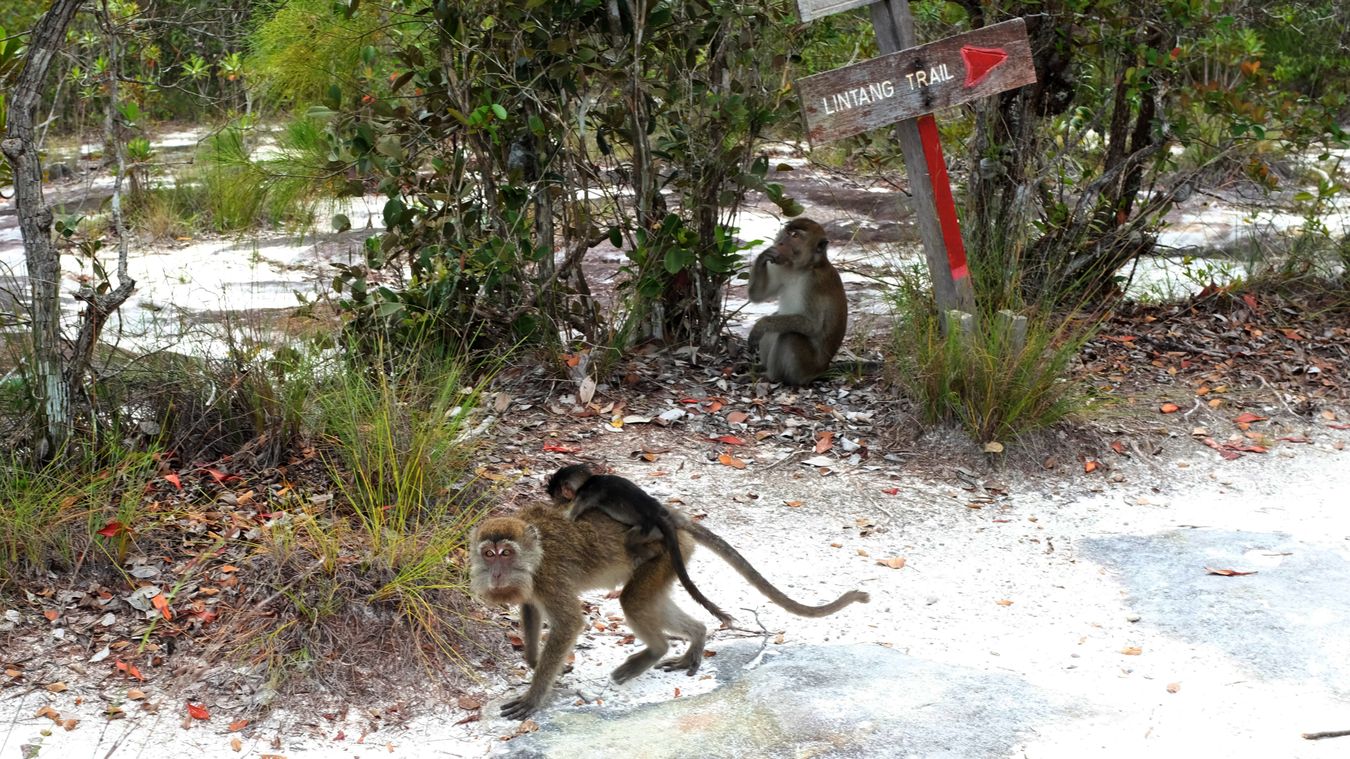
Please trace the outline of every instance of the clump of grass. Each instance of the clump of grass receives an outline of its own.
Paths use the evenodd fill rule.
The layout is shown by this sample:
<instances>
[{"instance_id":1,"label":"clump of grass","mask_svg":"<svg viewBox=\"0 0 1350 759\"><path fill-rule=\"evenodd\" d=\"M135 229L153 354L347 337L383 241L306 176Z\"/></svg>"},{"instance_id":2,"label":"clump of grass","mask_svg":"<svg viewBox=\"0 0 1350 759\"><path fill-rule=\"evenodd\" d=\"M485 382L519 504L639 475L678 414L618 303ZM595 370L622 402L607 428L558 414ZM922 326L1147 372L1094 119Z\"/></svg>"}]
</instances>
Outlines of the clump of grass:
<instances>
[{"instance_id":1,"label":"clump of grass","mask_svg":"<svg viewBox=\"0 0 1350 759\"><path fill-rule=\"evenodd\" d=\"M470 463L474 439L467 428L480 398L459 361L439 360L393 369L377 360L374 367L346 364L321 380L313 393L320 455L334 492L311 498L262 532L261 550L278 568L276 601L291 608L277 617L292 620L281 627L269 623L266 635L250 639L251 655L269 660L278 673L340 655L345 661L360 657L363 645L373 657L388 655L375 649L395 644L429 661L460 661L467 625L460 611L468 591L460 558L469 532L484 508Z\"/></svg>"},{"instance_id":2,"label":"clump of grass","mask_svg":"<svg viewBox=\"0 0 1350 759\"><path fill-rule=\"evenodd\" d=\"M1028 318L1025 340L1020 346L996 315L985 314L968 334L955 327L946 331L931 300L912 280L908 283L905 316L897 322L892 344L894 353L893 368L897 381L916 402L926 423L956 422L979 442L1002 441L1058 422L1083 407L1088 399L1081 387L1065 378L1068 366L1095 329L1096 320L1059 319L1042 312Z\"/></svg>"},{"instance_id":3,"label":"clump of grass","mask_svg":"<svg viewBox=\"0 0 1350 759\"><path fill-rule=\"evenodd\" d=\"M131 533L124 527L137 524L143 484L150 478L156 456L151 452L137 452L117 446L109 446L100 451L73 451L38 469L16 454L0 460L0 586L11 584L24 577L37 575L53 568L70 569L81 563L98 540L105 550L96 553L120 561L127 552ZM96 534L106 528L105 536Z\"/></svg>"},{"instance_id":4,"label":"clump of grass","mask_svg":"<svg viewBox=\"0 0 1350 759\"><path fill-rule=\"evenodd\" d=\"M335 197L344 178L326 170L328 146L322 123L300 116L274 135L276 143L266 157L256 157L250 143L256 132L237 125L224 128L203 140L193 163L176 172L170 185L142 190L131 199L129 217L133 227L157 239L182 236L194 231L237 232L263 227L281 225L300 231L312 227L320 200Z\"/></svg>"}]
</instances>

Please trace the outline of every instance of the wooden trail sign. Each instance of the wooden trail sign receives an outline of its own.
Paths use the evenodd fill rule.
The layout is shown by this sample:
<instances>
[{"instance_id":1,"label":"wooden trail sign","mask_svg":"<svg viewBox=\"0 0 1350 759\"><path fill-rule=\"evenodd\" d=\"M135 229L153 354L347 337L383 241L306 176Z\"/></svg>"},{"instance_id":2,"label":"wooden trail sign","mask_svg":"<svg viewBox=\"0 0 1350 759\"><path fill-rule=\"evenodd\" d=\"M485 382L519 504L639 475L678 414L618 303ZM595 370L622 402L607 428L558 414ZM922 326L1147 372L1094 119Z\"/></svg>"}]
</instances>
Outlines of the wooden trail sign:
<instances>
[{"instance_id":1,"label":"wooden trail sign","mask_svg":"<svg viewBox=\"0 0 1350 759\"><path fill-rule=\"evenodd\" d=\"M954 202L933 111L1037 81L1023 19L1015 19L921 46L917 42L908 0L796 0L803 22L868 4L882 57L796 81L812 146L893 123L903 153L919 229L940 313L975 311L974 296Z\"/></svg>"},{"instance_id":2,"label":"wooden trail sign","mask_svg":"<svg viewBox=\"0 0 1350 759\"><path fill-rule=\"evenodd\" d=\"M1020 18L920 46L904 50L839 69L807 77L796 82L812 146L843 138L1034 82L1036 78L1024 21Z\"/></svg>"}]
</instances>

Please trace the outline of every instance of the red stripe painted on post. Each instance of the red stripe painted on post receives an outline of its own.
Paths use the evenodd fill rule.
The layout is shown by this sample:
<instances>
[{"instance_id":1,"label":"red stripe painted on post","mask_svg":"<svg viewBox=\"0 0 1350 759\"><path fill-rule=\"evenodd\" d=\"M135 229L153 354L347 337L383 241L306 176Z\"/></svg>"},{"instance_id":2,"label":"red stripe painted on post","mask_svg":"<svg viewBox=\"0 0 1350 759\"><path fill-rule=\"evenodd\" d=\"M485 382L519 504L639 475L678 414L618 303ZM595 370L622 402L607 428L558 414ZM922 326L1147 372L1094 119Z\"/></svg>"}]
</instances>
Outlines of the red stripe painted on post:
<instances>
[{"instance_id":1,"label":"red stripe painted on post","mask_svg":"<svg viewBox=\"0 0 1350 759\"><path fill-rule=\"evenodd\" d=\"M930 114L918 117L917 122L934 197L935 206L947 253L949 266L953 280L958 281L969 276L967 261L947 170L934 117Z\"/></svg>"}]
</instances>

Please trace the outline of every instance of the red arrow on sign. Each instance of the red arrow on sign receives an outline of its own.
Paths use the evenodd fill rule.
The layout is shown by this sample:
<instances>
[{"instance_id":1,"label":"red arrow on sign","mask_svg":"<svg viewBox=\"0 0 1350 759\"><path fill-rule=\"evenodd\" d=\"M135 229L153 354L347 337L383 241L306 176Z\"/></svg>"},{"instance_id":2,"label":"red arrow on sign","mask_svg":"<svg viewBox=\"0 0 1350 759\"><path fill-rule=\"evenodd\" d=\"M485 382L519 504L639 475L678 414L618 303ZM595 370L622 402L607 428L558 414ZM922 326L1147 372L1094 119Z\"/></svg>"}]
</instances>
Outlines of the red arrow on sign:
<instances>
[{"instance_id":1,"label":"red arrow on sign","mask_svg":"<svg viewBox=\"0 0 1350 759\"><path fill-rule=\"evenodd\" d=\"M971 87L984 79L992 70L1000 65L1009 57L1005 50L997 48L986 48L963 46L960 51L966 67L967 75L964 83L964 87Z\"/></svg>"}]
</instances>

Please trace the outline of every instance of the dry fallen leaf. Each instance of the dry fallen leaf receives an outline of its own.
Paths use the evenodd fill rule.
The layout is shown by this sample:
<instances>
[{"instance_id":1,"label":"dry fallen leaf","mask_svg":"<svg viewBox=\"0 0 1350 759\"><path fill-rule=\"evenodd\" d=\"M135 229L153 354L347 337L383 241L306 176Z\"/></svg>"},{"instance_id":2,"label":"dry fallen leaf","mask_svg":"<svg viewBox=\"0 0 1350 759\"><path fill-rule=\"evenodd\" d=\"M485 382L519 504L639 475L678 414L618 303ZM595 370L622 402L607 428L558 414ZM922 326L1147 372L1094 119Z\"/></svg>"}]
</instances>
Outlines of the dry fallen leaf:
<instances>
[{"instance_id":1,"label":"dry fallen leaf","mask_svg":"<svg viewBox=\"0 0 1350 759\"><path fill-rule=\"evenodd\" d=\"M116 660L115 663L115 668L140 681L144 681L145 677L143 676L135 665Z\"/></svg>"},{"instance_id":2,"label":"dry fallen leaf","mask_svg":"<svg viewBox=\"0 0 1350 759\"><path fill-rule=\"evenodd\" d=\"M1002 606L1011 606L1014 602L1010 599L1001 599L995 602Z\"/></svg>"},{"instance_id":3,"label":"dry fallen leaf","mask_svg":"<svg viewBox=\"0 0 1350 759\"><path fill-rule=\"evenodd\" d=\"M889 567L893 569L900 569L904 567L906 563L906 558L902 557L893 558L878 560L878 564Z\"/></svg>"},{"instance_id":4,"label":"dry fallen leaf","mask_svg":"<svg viewBox=\"0 0 1350 759\"><path fill-rule=\"evenodd\" d=\"M1236 424L1240 426L1247 425L1260 421L1264 421L1268 418L1249 412L1245 412L1241 414L1234 420Z\"/></svg>"},{"instance_id":5,"label":"dry fallen leaf","mask_svg":"<svg viewBox=\"0 0 1350 759\"><path fill-rule=\"evenodd\" d=\"M802 506L803 502L799 500L794 500L790 501L784 501L785 505L792 508L798 508Z\"/></svg>"},{"instance_id":6,"label":"dry fallen leaf","mask_svg":"<svg viewBox=\"0 0 1350 759\"><path fill-rule=\"evenodd\" d=\"M1166 688L1169 693L1175 693L1179 692L1181 686L1180 682L1175 682L1168 684Z\"/></svg>"},{"instance_id":7,"label":"dry fallen leaf","mask_svg":"<svg viewBox=\"0 0 1350 759\"><path fill-rule=\"evenodd\" d=\"M228 727L228 732L239 732L249 725L249 719L239 719L230 723Z\"/></svg>"},{"instance_id":8,"label":"dry fallen leaf","mask_svg":"<svg viewBox=\"0 0 1350 759\"><path fill-rule=\"evenodd\" d=\"M167 620L172 620L172 614L167 599L161 594L156 594L151 600L153 606L162 613L163 617Z\"/></svg>"},{"instance_id":9,"label":"dry fallen leaf","mask_svg":"<svg viewBox=\"0 0 1350 759\"><path fill-rule=\"evenodd\" d=\"M1122 649L1121 654L1129 656L1137 656L1142 654L1142 648L1137 646L1130 646Z\"/></svg>"},{"instance_id":10,"label":"dry fallen leaf","mask_svg":"<svg viewBox=\"0 0 1350 759\"><path fill-rule=\"evenodd\" d=\"M142 700L146 698L146 694L138 688L132 688L127 691L127 698L130 700Z\"/></svg>"},{"instance_id":11,"label":"dry fallen leaf","mask_svg":"<svg viewBox=\"0 0 1350 759\"><path fill-rule=\"evenodd\" d=\"M1084 469L1085 473L1091 473L1098 468L1098 463L1094 460L1088 459L1084 461Z\"/></svg>"},{"instance_id":12,"label":"dry fallen leaf","mask_svg":"<svg viewBox=\"0 0 1350 759\"><path fill-rule=\"evenodd\" d=\"M46 685L46 690L53 693L58 693L66 691L69 687L63 682L54 682Z\"/></svg>"},{"instance_id":13,"label":"dry fallen leaf","mask_svg":"<svg viewBox=\"0 0 1350 759\"><path fill-rule=\"evenodd\" d=\"M729 424L739 424L748 420L749 416L748 412L738 411L733 411L728 413L726 419Z\"/></svg>"},{"instance_id":14,"label":"dry fallen leaf","mask_svg":"<svg viewBox=\"0 0 1350 759\"><path fill-rule=\"evenodd\" d=\"M1002 453L1006 449L1002 443L995 441L990 441L985 444L983 448L984 452L994 454Z\"/></svg>"},{"instance_id":15,"label":"dry fallen leaf","mask_svg":"<svg viewBox=\"0 0 1350 759\"><path fill-rule=\"evenodd\" d=\"M833 442L834 432L828 430L818 433L817 440L815 447L815 452L819 454L829 451L833 446Z\"/></svg>"},{"instance_id":16,"label":"dry fallen leaf","mask_svg":"<svg viewBox=\"0 0 1350 759\"><path fill-rule=\"evenodd\" d=\"M242 750L242 741L237 737L233 737L230 742L230 746L233 751L237 753Z\"/></svg>"},{"instance_id":17,"label":"dry fallen leaf","mask_svg":"<svg viewBox=\"0 0 1350 759\"><path fill-rule=\"evenodd\" d=\"M1205 569L1207 573L1222 576L1243 576L1257 573L1255 570L1251 571L1245 571L1223 568L1214 568L1206 566Z\"/></svg>"},{"instance_id":18,"label":"dry fallen leaf","mask_svg":"<svg viewBox=\"0 0 1350 759\"><path fill-rule=\"evenodd\" d=\"M718 458L719 462L727 466L737 469L745 469L747 465L745 462L729 454L723 453Z\"/></svg>"},{"instance_id":19,"label":"dry fallen leaf","mask_svg":"<svg viewBox=\"0 0 1350 759\"><path fill-rule=\"evenodd\" d=\"M1179 406L1170 402L1161 404L1160 408L1160 412L1166 414L1174 413L1179 410Z\"/></svg>"},{"instance_id":20,"label":"dry fallen leaf","mask_svg":"<svg viewBox=\"0 0 1350 759\"><path fill-rule=\"evenodd\" d=\"M187 701L187 711L190 717L197 720L209 720L210 717L209 712L204 705L196 704Z\"/></svg>"},{"instance_id":21,"label":"dry fallen leaf","mask_svg":"<svg viewBox=\"0 0 1350 759\"><path fill-rule=\"evenodd\" d=\"M469 696L460 696L458 699L458 707L465 710L475 710L481 708L482 704L479 700Z\"/></svg>"}]
</instances>

